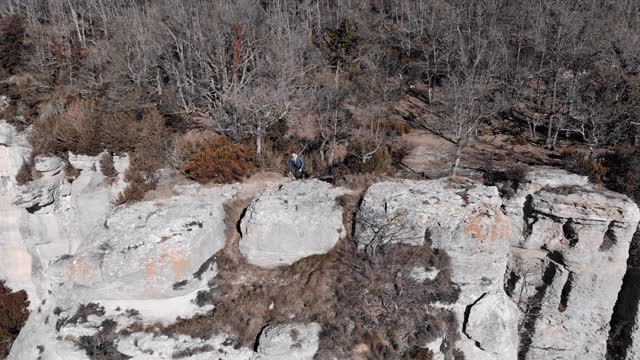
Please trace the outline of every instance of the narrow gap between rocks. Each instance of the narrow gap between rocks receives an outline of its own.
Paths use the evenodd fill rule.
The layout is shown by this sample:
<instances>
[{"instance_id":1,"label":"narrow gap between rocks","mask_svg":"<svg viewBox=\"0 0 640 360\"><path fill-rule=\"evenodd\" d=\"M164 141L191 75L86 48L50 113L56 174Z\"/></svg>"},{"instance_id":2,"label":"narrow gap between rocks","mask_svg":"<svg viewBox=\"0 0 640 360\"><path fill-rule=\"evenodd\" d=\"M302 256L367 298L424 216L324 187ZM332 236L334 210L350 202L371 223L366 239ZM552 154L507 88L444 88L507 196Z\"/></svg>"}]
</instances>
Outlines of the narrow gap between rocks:
<instances>
[{"instance_id":1,"label":"narrow gap between rocks","mask_svg":"<svg viewBox=\"0 0 640 360\"><path fill-rule=\"evenodd\" d=\"M627 358L627 353L628 349L632 344L632 335L634 326L638 313L638 305L640 301L640 232L636 231L630 244L629 255L627 262L627 269L623 278L623 282L615 305L613 311L610 323L610 330L607 345L606 360L623 360Z\"/></svg>"},{"instance_id":2,"label":"narrow gap between rocks","mask_svg":"<svg viewBox=\"0 0 640 360\"><path fill-rule=\"evenodd\" d=\"M471 304L466 306L464 313L463 325L463 329L462 330L465 336L469 339L475 342L475 346L484 351L479 342L473 339L467 332L467 327L470 314L472 307L474 306L482 299L487 295L487 293L483 293L482 295Z\"/></svg>"},{"instance_id":3,"label":"narrow gap between rocks","mask_svg":"<svg viewBox=\"0 0 640 360\"><path fill-rule=\"evenodd\" d=\"M563 312L567 309L569 297L570 294L572 289L572 284L574 280L574 274L573 272L569 272L567 279L562 289L560 302L558 307L558 311Z\"/></svg>"},{"instance_id":4,"label":"narrow gap between rocks","mask_svg":"<svg viewBox=\"0 0 640 360\"><path fill-rule=\"evenodd\" d=\"M608 228L604 235L603 240L599 248L599 251L606 251L610 250L613 246L617 244L617 241L614 230L614 221L610 221Z\"/></svg>"},{"instance_id":5,"label":"narrow gap between rocks","mask_svg":"<svg viewBox=\"0 0 640 360\"><path fill-rule=\"evenodd\" d=\"M527 301L525 317L519 330L520 338L520 342L518 348L517 360L525 360L526 356L530 349L533 341L533 336L535 332L536 323L541 313L542 305L548 286L551 285L557 273L557 266L555 262L550 261L547 266L544 272L541 284L535 288L535 292Z\"/></svg>"}]
</instances>

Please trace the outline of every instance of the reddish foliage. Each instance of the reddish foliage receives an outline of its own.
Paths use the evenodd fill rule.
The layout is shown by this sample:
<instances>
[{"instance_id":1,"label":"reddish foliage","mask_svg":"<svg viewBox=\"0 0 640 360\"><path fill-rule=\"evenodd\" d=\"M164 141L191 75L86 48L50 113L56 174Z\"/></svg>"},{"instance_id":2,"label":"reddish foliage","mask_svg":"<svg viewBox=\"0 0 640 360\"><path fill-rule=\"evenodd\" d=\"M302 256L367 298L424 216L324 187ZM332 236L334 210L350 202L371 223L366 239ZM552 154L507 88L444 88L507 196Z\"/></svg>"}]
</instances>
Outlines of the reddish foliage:
<instances>
[{"instance_id":1,"label":"reddish foliage","mask_svg":"<svg viewBox=\"0 0 640 360\"><path fill-rule=\"evenodd\" d=\"M188 177L201 183L206 183L212 181L218 183L228 183L237 181L249 175L255 171L255 166L253 162L253 155L250 149L246 145L230 143L226 138L220 137L206 144L203 150L192 155L192 161L186 164L183 170Z\"/></svg>"},{"instance_id":2,"label":"reddish foliage","mask_svg":"<svg viewBox=\"0 0 640 360\"><path fill-rule=\"evenodd\" d=\"M12 290L4 285L4 281L0 281L0 358L6 358L13 342L24 325L29 315L28 307L29 303L27 295L25 291L21 290L17 292L12 292Z\"/></svg>"}]
</instances>

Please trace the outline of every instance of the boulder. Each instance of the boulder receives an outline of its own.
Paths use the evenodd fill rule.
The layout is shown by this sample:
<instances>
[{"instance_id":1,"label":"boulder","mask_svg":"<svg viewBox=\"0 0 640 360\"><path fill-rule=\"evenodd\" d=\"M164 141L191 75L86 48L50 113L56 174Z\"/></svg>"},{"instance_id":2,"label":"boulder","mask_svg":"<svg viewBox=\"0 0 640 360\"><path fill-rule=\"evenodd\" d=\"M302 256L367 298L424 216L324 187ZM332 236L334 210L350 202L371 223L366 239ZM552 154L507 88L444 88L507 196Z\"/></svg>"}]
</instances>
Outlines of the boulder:
<instances>
[{"instance_id":1,"label":"boulder","mask_svg":"<svg viewBox=\"0 0 640 360\"><path fill-rule=\"evenodd\" d=\"M336 202L336 197L342 194L342 190L333 187L327 183L316 180L288 182L273 190L269 190L258 195L246 211L241 223L242 237L240 241L240 252L250 263L267 268L291 264L298 260L311 255L323 254L331 250L338 241L345 233L342 216L342 208Z\"/></svg>"},{"instance_id":2,"label":"boulder","mask_svg":"<svg viewBox=\"0 0 640 360\"><path fill-rule=\"evenodd\" d=\"M515 359L518 341L516 327L517 309L510 299L503 295L503 279L510 247L511 233L508 220L501 210L502 201L496 188L484 186L467 179L448 180L441 179L430 181L412 181L408 180L384 182L371 185L364 197L357 218L355 238L362 248L367 249L389 242L399 242L418 245L426 243L435 249L444 250L451 258L452 280L461 288L459 299L452 307L458 318L460 338L458 346L470 359ZM486 326L500 330L501 340L493 339L484 333ZM488 312L493 308L502 310L499 317L494 312Z\"/></svg>"},{"instance_id":3,"label":"boulder","mask_svg":"<svg viewBox=\"0 0 640 360\"><path fill-rule=\"evenodd\" d=\"M172 198L143 201L117 208L106 218L105 222L87 237L74 257L64 261L70 281L91 289L92 295L104 299L137 299L175 296L174 283L191 278L209 258L225 246L225 230L223 202L230 198L236 192L232 186L206 188L199 185L188 185L175 188ZM187 286L182 292L191 290Z\"/></svg>"},{"instance_id":4,"label":"boulder","mask_svg":"<svg viewBox=\"0 0 640 360\"><path fill-rule=\"evenodd\" d=\"M298 323L267 326L262 332L258 341L257 353L251 360L309 360L313 359L319 347L319 337L321 329L320 325L316 323L304 324Z\"/></svg>"}]
</instances>

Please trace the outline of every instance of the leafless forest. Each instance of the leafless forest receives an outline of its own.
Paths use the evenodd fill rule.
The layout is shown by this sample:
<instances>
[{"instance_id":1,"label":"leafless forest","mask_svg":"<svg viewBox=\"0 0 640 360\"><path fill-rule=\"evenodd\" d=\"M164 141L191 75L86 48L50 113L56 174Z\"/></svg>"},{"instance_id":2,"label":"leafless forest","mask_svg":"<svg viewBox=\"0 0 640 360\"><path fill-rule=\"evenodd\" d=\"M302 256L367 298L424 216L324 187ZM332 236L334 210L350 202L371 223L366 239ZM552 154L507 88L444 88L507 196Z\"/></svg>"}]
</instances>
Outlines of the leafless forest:
<instances>
[{"instance_id":1,"label":"leafless forest","mask_svg":"<svg viewBox=\"0 0 640 360\"><path fill-rule=\"evenodd\" d=\"M22 127L33 126L30 138L36 154L72 152L94 154L103 151L132 153L129 191L121 202L137 198L154 185L155 169L171 165L197 181L233 181L257 169L282 171L288 152L302 152L313 175L337 178L360 173L394 173L407 150L398 137L419 127L440 134L456 145L452 173L481 128L490 127L553 151L560 141L570 140L585 150L578 156L567 156L567 166L635 196L636 146L640 111L640 3L636 0L597 1L523 0L430 0L213 0L4 0L0 22L0 92L10 98L4 116ZM438 121L419 113L398 115L398 102L409 95L421 100ZM28 165L21 174L25 182L30 179Z\"/></svg>"}]
</instances>

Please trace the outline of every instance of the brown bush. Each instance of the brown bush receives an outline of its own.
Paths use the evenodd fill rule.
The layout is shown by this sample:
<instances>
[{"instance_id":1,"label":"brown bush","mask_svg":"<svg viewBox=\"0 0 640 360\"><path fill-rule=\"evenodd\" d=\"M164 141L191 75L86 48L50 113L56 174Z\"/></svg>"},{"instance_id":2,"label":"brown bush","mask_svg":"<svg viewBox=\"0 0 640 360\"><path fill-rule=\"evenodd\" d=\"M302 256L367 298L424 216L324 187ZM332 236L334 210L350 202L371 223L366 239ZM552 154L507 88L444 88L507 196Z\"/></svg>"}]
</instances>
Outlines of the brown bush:
<instances>
[{"instance_id":1,"label":"brown bush","mask_svg":"<svg viewBox=\"0 0 640 360\"><path fill-rule=\"evenodd\" d=\"M239 180L252 174L255 170L252 152L244 145L231 143L224 138L221 137L206 144L204 150L196 152L189 163L185 165L183 171L186 176L201 183L206 183L211 181L217 183L230 183Z\"/></svg>"},{"instance_id":2,"label":"brown bush","mask_svg":"<svg viewBox=\"0 0 640 360\"><path fill-rule=\"evenodd\" d=\"M130 112L119 112L106 114L100 118L100 122L98 132L98 137L101 144L101 148L117 154L125 152L132 152L141 139L142 123L136 117L134 113Z\"/></svg>"},{"instance_id":3,"label":"brown bush","mask_svg":"<svg viewBox=\"0 0 640 360\"><path fill-rule=\"evenodd\" d=\"M140 135L131 159L131 169L149 175L153 173L166 164L168 158L168 154L172 141L172 136L168 129L166 128L163 115L158 110L151 110L143 116Z\"/></svg>"},{"instance_id":4,"label":"brown bush","mask_svg":"<svg viewBox=\"0 0 640 360\"><path fill-rule=\"evenodd\" d=\"M344 253L335 266L335 280L334 291L336 300L331 309L336 315L331 322L324 324L320 347L325 355L341 354L344 359L349 356L348 352L357 343L367 339L380 339L368 346L372 352L369 358L397 358L406 357L414 348L445 334L454 336L457 328L454 316L443 316L425 311L424 305L438 301L445 302L455 302L458 296L459 290L451 281L449 275L445 270L448 266L448 257L442 252L432 252L429 246L415 246L395 244L382 246L376 259L370 258L360 251L353 249ZM409 273L416 266L442 269L436 279L421 282L411 279Z\"/></svg>"},{"instance_id":5,"label":"brown bush","mask_svg":"<svg viewBox=\"0 0 640 360\"><path fill-rule=\"evenodd\" d=\"M411 131L411 127L405 120L401 119L392 119L382 123L382 127L387 134L390 135L400 136L408 133Z\"/></svg>"},{"instance_id":6,"label":"brown bush","mask_svg":"<svg viewBox=\"0 0 640 360\"><path fill-rule=\"evenodd\" d=\"M117 334L115 330L117 326L116 322L110 319L105 319L101 324L97 333L91 336L81 336L77 342L78 346L83 349L89 358L93 360L127 360L131 358L130 356L120 353L117 349Z\"/></svg>"},{"instance_id":7,"label":"brown bush","mask_svg":"<svg viewBox=\"0 0 640 360\"><path fill-rule=\"evenodd\" d=\"M40 119L33 124L33 128L28 137L29 141L32 145L34 154L60 154L69 151L76 153L95 155L102 151L98 143L96 134L97 123L94 112L94 102L85 100L77 100L70 104L63 115Z\"/></svg>"},{"instance_id":8,"label":"brown bush","mask_svg":"<svg viewBox=\"0 0 640 360\"><path fill-rule=\"evenodd\" d=\"M482 167L484 181L485 185L494 186L498 186L500 193L504 196L508 198L512 197L518 189L521 183L525 180L529 170L528 165L521 163L509 164L502 168L497 168L492 159L488 159Z\"/></svg>"},{"instance_id":9,"label":"brown bush","mask_svg":"<svg viewBox=\"0 0 640 360\"><path fill-rule=\"evenodd\" d=\"M590 181L601 184L607 182L607 172L608 170L602 159L596 158L591 154L575 151L577 152L562 152L562 158L564 167L569 171L582 175L588 176Z\"/></svg>"},{"instance_id":10,"label":"brown bush","mask_svg":"<svg viewBox=\"0 0 640 360\"><path fill-rule=\"evenodd\" d=\"M610 189L626 194L638 202L640 199L640 152L632 148L629 149L620 149L614 153L610 153L605 155L600 158L600 165L606 168L606 176L604 180L605 185Z\"/></svg>"},{"instance_id":11,"label":"brown bush","mask_svg":"<svg viewBox=\"0 0 640 360\"><path fill-rule=\"evenodd\" d=\"M121 205L130 202L138 201L142 200L148 191L155 189L158 181L152 175L148 176L138 171L131 171L131 169L126 172L126 179L128 183L124 190L115 197L114 202L115 205Z\"/></svg>"},{"instance_id":12,"label":"brown bush","mask_svg":"<svg viewBox=\"0 0 640 360\"><path fill-rule=\"evenodd\" d=\"M0 281L0 358L6 358L8 355L13 342L16 338L24 325L29 315L28 307L29 303L26 292L22 290L14 292L9 288L5 286L4 281Z\"/></svg>"},{"instance_id":13,"label":"brown bush","mask_svg":"<svg viewBox=\"0 0 640 360\"><path fill-rule=\"evenodd\" d=\"M0 17L0 39L3 39L0 43L0 78L4 78L11 75L15 74L20 65L22 65L25 45L23 41L25 37L25 31L24 20L20 16L14 15L10 16Z\"/></svg>"},{"instance_id":14,"label":"brown bush","mask_svg":"<svg viewBox=\"0 0 640 360\"><path fill-rule=\"evenodd\" d=\"M168 160L169 149L172 142L172 138L171 134L165 126L163 115L156 110L152 110L145 114L141 126L141 131L138 142L135 147L135 151L131 156L130 166L125 174L125 179L128 183L125 189L118 195L114 201L117 206L132 201L143 200L145 193L156 188L157 180L155 172L166 164Z\"/></svg>"},{"instance_id":15,"label":"brown bush","mask_svg":"<svg viewBox=\"0 0 640 360\"><path fill-rule=\"evenodd\" d=\"M349 144L348 149L348 154L343 161L343 163L352 174L362 174L366 173L377 174L383 174L387 173L393 168L392 164L393 160L387 147L382 148L376 152L368 159L364 161L358 156L354 154L354 150L352 148L357 146L358 140L356 140Z\"/></svg>"},{"instance_id":16,"label":"brown bush","mask_svg":"<svg viewBox=\"0 0 640 360\"><path fill-rule=\"evenodd\" d=\"M33 161L34 160L30 159L23 162L18 171L15 177L17 185L24 185L34 179L33 175L34 167Z\"/></svg>"},{"instance_id":17,"label":"brown bush","mask_svg":"<svg viewBox=\"0 0 640 360\"><path fill-rule=\"evenodd\" d=\"M66 177L69 181L72 181L77 178L80 174L80 170L74 167L67 159L65 162L63 170Z\"/></svg>"},{"instance_id":18,"label":"brown bush","mask_svg":"<svg viewBox=\"0 0 640 360\"><path fill-rule=\"evenodd\" d=\"M113 158L111 154L111 153L108 152L102 156L99 162L100 168L100 172L107 177L114 177L118 175L118 174L114 166Z\"/></svg>"}]
</instances>

